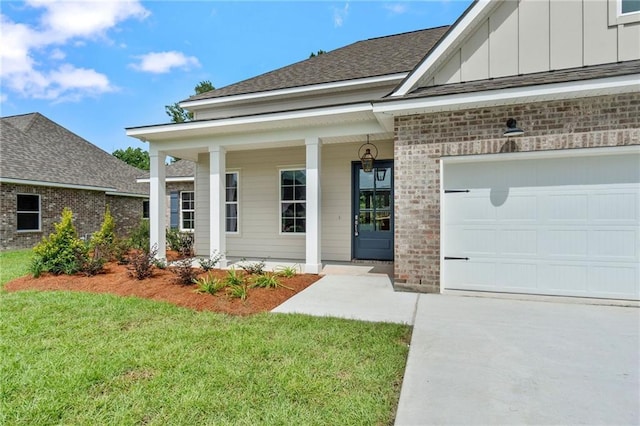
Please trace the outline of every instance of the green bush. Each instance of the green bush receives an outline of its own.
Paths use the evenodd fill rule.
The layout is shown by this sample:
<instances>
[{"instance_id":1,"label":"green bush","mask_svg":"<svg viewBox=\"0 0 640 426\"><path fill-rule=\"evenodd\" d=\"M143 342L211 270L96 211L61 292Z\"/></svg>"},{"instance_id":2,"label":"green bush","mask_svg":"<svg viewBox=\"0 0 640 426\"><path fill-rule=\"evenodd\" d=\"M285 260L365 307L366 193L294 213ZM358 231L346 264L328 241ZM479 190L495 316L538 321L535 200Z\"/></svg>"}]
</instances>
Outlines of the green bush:
<instances>
[{"instance_id":1,"label":"green bush","mask_svg":"<svg viewBox=\"0 0 640 426\"><path fill-rule=\"evenodd\" d=\"M193 249L194 239L192 233L184 232L180 232L176 229L167 229L166 234L166 242L169 249L177 251L181 256L185 257L189 257L193 255Z\"/></svg>"},{"instance_id":2,"label":"green bush","mask_svg":"<svg viewBox=\"0 0 640 426\"><path fill-rule=\"evenodd\" d=\"M225 282L215 277L210 274L208 274L201 278L193 280L197 287L196 292L201 293L205 293L214 294L226 287Z\"/></svg>"},{"instance_id":3,"label":"green bush","mask_svg":"<svg viewBox=\"0 0 640 426\"><path fill-rule=\"evenodd\" d=\"M30 266L30 271L34 276L38 276L43 272L50 272L56 274L73 274L81 270L84 263L88 257L87 248L84 244L78 237L77 232L73 224L73 214L71 210L65 207L62 212L60 223L54 224L55 232L48 237L44 238L33 250L34 253L33 260Z\"/></svg>"},{"instance_id":4,"label":"green bush","mask_svg":"<svg viewBox=\"0 0 640 426\"><path fill-rule=\"evenodd\" d=\"M110 212L109 206L107 206L100 230L92 234L89 245L89 249L93 251L97 248L107 257L111 257L114 253L115 249L114 246L117 240L115 232L115 222L113 217Z\"/></svg>"},{"instance_id":5,"label":"green bush","mask_svg":"<svg viewBox=\"0 0 640 426\"><path fill-rule=\"evenodd\" d=\"M185 258L174 263L176 265L169 270L176 275L178 284L187 285L193 284L197 276L198 271L192 267L194 258Z\"/></svg>"},{"instance_id":6,"label":"green bush","mask_svg":"<svg viewBox=\"0 0 640 426\"><path fill-rule=\"evenodd\" d=\"M210 258L206 259L199 259L199 263L201 268L205 271L208 271L214 268L219 262L222 257L222 254L217 252L218 251L214 250Z\"/></svg>"},{"instance_id":7,"label":"green bush","mask_svg":"<svg viewBox=\"0 0 640 426\"><path fill-rule=\"evenodd\" d=\"M148 253L150 249L150 231L149 220L145 219L141 219L141 220L137 227L132 230L129 236L130 247Z\"/></svg>"}]
</instances>

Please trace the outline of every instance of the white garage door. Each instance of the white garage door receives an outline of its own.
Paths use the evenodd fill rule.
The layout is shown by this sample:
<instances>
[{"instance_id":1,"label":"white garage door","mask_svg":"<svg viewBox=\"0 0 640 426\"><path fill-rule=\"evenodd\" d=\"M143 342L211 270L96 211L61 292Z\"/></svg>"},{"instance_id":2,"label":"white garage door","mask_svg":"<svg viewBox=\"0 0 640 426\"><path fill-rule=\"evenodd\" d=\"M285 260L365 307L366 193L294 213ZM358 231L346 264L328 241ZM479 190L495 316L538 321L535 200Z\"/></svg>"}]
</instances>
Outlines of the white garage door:
<instances>
[{"instance_id":1,"label":"white garage door","mask_svg":"<svg viewBox=\"0 0 640 426\"><path fill-rule=\"evenodd\" d=\"M442 253L445 257L442 263L442 283L444 288L471 290L640 300L640 150L634 150L623 155L605 155L564 158L540 158L519 160L527 154L510 154L507 161L460 162L444 160L442 206Z\"/></svg>"}]
</instances>

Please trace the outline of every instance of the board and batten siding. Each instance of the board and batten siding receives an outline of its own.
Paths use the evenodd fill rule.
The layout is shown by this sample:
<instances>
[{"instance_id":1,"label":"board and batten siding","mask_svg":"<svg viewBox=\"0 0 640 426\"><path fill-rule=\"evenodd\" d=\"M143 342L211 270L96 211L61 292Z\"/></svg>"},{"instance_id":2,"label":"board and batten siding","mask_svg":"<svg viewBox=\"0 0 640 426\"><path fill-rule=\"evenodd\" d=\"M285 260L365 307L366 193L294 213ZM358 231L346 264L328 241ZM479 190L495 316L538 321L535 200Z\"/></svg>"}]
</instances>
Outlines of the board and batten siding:
<instances>
[{"instance_id":1,"label":"board and batten siding","mask_svg":"<svg viewBox=\"0 0 640 426\"><path fill-rule=\"evenodd\" d=\"M228 257L287 259L303 260L305 256L305 235L280 234L279 199L279 169L305 168L305 146L295 146L287 148L267 149L247 151L232 151L226 153L226 169L239 172L239 233L226 235L226 248ZM351 174L352 162L356 160L361 143L327 144L322 146L321 161L321 224L322 252L322 260L347 261L351 260L352 207L351 202ZM199 256L209 256L208 160L209 154L199 154L196 172L196 252ZM378 159L393 159L393 141L379 142L375 141L379 151Z\"/></svg>"},{"instance_id":2,"label":"board and batten siding","mask_svg":"<svg viewBox=\"0 0 640 426\"><path fill-rule=\"evenodd\" d=\"M640 59L640 22L610 25L608 17L609 11L608 1L581 0L522 0L500 2L484 21L459 45L433 73L426 74L420 82L420 86L438 85L495 78L623 61Z\"/></svg>"}]
</instances>

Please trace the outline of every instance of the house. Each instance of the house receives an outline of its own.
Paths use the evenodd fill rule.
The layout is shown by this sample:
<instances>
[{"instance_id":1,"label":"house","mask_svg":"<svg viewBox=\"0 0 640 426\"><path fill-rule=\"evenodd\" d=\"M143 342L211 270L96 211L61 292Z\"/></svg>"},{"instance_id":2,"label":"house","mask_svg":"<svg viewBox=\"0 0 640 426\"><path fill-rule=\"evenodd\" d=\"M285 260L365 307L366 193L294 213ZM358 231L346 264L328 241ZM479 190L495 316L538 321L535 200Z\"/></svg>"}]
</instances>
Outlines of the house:
<instances>
[{"instance_id":1,"label":"house","mask_svg":"<svg viewBox=\"0 0 640 426\"><path fill-rule=\"evenodd\" d=\"M128 128L127 134L149 143L151 158L151 237L164 251L165 161L167 154L195 161L195 229L197 253L205 256L215 250L231 256L291 258L299 260L307 272L319 273L323 261L362 259L394 260L395 288L424 292L466 290L640 300L640 5L634 0L518 1L476 0L453 25L357 42L351 45L223 88L189 98L180 104L195 114L193 122Z\"/></svg>"},{"instance_id":2,"label":"house","mask_svg":"<svg viewBox=\"0 0 640 426\"><path fill-rule=\"evenodd\" d=\"M118 234L125 234L139 223L143 215L143 205L148 203L148 185L136 183L136 177L142 171L123 162L61 126L38 113L0 118L0 238L2 250L32 247L55 230L52 224L59 221L63 207L68 207L74 212L74 223L80 236L87 236L99 229L107 206L114 217Z\"/></svg>"}]
</instances>

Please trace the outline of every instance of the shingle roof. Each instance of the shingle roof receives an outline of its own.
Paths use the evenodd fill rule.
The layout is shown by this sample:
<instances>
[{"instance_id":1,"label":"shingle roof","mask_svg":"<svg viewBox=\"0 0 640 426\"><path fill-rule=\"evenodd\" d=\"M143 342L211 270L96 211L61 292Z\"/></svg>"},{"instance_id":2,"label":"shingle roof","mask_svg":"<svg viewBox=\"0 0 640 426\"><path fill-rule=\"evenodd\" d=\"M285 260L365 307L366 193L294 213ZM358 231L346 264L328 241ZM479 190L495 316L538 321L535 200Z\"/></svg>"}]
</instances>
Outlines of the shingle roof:
<instances>
[{"instance_id":1,"label":"shingle roof","mask_svg":"<svg viewBox=\"0 0 640 426\"><path fill-rule=\"evenodd\" d=\"M169 178L186 177L195 177L195 163L192 161L182 159L170 164L165 167L165 177ZM138 179L148 179L150 175L149 171L139 174Z\"/></svg>"},{"instance_id":2,"label":"shingle roof","mask_svg":"<svg viewBox=\"0 0 640 426\"><path fill-rule=\"evenodd\" d=\"M624 62L587 66L576 68L497 78L427 87L420 87L401 98L386 98L385 101L392 101L400 99L420 98L492 90L496 90L545 84L590 80L590 79L612 77L640 73L640 60L633 60Z\"/></svg>"},{"instance_id":3,"label":"shingle roof","mask_svg":"<svg viewBox=\"0 0 640 426\"><path fill-rule=\"evenodd\" d=\"M38 113L33 113L18 116L4 117L0 118L0 177L5 178L71 185L77 185L104 188L114 192L143 195L148 194L148 185L136 183L136 176L142 171L123 162L61 126Z\"/></svg>"},{"instance_id":4,"label":"shingle roof","mask_svg":"<svg viewBox=\"0 0 640 426\"><path fill-rule=\"evenodd\" d=\"M445 26L364 40L252 78L215 90L190 97L189 101L282 89L387 75L411 71L438 40L442 37L449 27Z\"/></svg>"}]
</instances>

